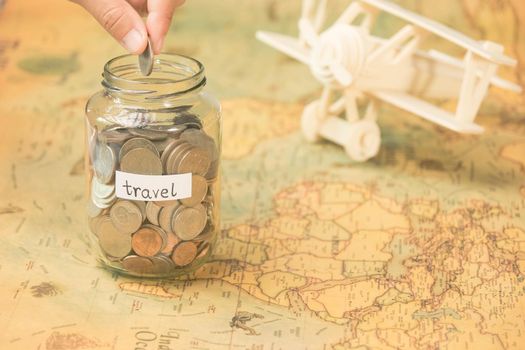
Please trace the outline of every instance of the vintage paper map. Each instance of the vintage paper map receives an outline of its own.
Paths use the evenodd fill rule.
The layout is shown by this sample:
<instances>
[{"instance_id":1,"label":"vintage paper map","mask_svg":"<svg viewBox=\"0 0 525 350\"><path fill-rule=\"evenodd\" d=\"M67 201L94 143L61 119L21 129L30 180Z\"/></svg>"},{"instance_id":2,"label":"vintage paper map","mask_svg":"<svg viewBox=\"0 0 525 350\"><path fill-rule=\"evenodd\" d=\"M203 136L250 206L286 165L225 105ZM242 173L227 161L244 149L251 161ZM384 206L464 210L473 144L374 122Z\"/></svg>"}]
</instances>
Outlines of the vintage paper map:
<instances>
[{"instance_id":1,"label":"vintage paper map","mask_svg":"<svg viewBox=\"0 0 525 350\"><path fill-rule=\"evenodd\" d=\"M525 349L525 98L493 89L482 109L480 123L488 129L482 136L459 136L384 104L379 119L384 144L378 157L364 164L350 162L341 148L328 144L308 145L299 133L299 118L304 105L319 95L319 87L305 67L280 55L253 39L256 28L295 33L300 1L218 1L190 0L176 16L166 50L191 55L203 61L208 70L209 88L223 101L224 114L222 211L223 229L213 260L191 276L179 281L134 280L110 274L96 265L86 241L87 229L84 212L83 141L83 108L88 97L99 89L103 63L124 51L81 9L68 1L7 1L0 16L0 349L240 349ZM525 86L525 7L520 0L448 0L440 2L403 0L399 3L468 33L477 39L488 38L503 43L519 63L516 71L502 71L502 75ZM389 31L398 25L393 19L380 15L378 31ZM446 43L429 38L429 44L449 49ZM349 2L332 1L333 12Z\"/></svg>"}]
</instances>

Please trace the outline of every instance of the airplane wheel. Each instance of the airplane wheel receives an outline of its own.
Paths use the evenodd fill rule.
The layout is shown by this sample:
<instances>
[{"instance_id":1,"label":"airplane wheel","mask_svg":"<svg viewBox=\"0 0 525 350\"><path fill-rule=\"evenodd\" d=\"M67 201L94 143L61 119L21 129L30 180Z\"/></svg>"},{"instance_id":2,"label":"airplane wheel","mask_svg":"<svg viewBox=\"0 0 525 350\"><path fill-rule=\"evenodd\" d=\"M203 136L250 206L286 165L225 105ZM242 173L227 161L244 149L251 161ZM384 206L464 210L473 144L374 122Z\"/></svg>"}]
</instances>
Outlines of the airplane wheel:
<instances>
[{"instance_id":1,"label":"airplane wheel","mask_svg":"<svg viewBox=\"0 0 525 350\"><path fill-rule=\"evenodd\" d=\"M301 122L301 127L304 135L307 140L311 142L317 142L321 140L321 136L319 132L321 127L322 116L319 115L319 101L314 101L306 106L302 113Z\"/></svg>"},{"instance_id":2,"label":"airplane wheel","mask_svg":"<svg viewBox=\"0 0 525 350\"><path fill-rule=\"evenodd\" d=\"M368 120L361 120L351 124L349 139L345 146L346 153L355 161L363 162L377 155L381 142L381 137L379 128L376 122Z\"/></svg>"}]
</instances>

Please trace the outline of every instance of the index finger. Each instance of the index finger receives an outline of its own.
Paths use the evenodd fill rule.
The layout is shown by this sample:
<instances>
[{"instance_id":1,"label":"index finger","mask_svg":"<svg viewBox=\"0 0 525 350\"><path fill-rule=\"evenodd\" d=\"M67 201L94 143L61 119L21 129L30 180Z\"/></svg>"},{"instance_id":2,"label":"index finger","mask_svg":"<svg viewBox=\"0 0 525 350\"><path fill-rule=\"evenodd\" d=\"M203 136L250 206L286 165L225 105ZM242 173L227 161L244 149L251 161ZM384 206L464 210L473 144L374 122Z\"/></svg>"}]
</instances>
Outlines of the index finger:
<instances>
[{"instance_id":1,"label":"index finger","mask_svg":"<svg viewBox=\"0 0 525 350\"><path fill-rule=\"evenodd\" d=\"M183 4L185 0L148 0L147 2L148 14L146 24L147 29L150 36L154 52L156 54L160 53L164 42L164 39L169 29L174 11L175 9Z\"/></svg>"}]
</instances>

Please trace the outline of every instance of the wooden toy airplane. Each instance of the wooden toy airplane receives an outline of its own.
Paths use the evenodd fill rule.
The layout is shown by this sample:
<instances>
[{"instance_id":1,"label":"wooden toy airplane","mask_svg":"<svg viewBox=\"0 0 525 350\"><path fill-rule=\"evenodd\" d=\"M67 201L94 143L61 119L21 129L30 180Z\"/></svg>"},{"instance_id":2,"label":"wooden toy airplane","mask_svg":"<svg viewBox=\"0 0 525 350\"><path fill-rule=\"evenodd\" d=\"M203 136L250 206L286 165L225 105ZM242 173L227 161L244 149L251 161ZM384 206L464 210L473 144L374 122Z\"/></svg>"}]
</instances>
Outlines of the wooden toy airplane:
<instances>
[{"instance_id":1,"label":"wooden toy airplane","mask_svg":"<svg viewBox=\"0 0 525 350\"><path fill-rule=\"evenodd\" d=\"M324 86L321 97L305 107L302 117L302 130L308 140L317 141L324 138L343 146L350 157L357 161L365 161L376 155L379 150L381 138L377 122L377 111L374 100L384 101L458 133L483 133L483 128L473 122L490 85L520 93L521 86L499 78L496 74L499 65L514 66L517 61L504 55L502 45L488 41L476 41L457 31L384 0L357 0L351 3L336 21L327 29L320 34L326 15L327 0L303 0L302 14L299 23L299 39L279 34L259 31L256 35L259 40L309 66L312 73ZM465 49L466 53L462 60L434 50L425 51L418 49L423 31L437 35ZM374 18L379 11L385 11L409 23L389 38L381 38L370 34ZM424 99L457 99L456 111L452 113ZM360 110L361 101L365 96L368 100L363 114ZM344 113L345 119L339 116Z\"/></svg>"}]
</instances>

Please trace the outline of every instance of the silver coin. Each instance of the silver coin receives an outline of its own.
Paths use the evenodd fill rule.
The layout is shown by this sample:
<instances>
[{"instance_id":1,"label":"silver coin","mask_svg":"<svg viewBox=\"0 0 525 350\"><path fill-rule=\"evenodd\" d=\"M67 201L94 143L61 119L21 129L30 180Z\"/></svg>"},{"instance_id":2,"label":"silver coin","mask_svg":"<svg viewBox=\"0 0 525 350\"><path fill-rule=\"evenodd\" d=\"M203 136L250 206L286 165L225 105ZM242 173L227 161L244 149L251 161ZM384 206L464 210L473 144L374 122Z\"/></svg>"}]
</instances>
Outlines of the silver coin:
<instances>
[{"instance_id":1,"label":"silver coin","mask_svg":"<svg viewBox=\"0 0 525 350\"><path fill-rule=\"evenodd\" d=\"M172 232L172 222L174 214L180 205L178 202L177 202L172 205L166 207L162 207L162 209L160 210L158 219L159 225L165 232L170 233Z\"/></svg>"},{"instance_id":2,"label":"silver coin","mask_svg":"<svg viewBox=\"0 0 525 350\"><path fill-rule=\"evenodd\" d=\"M146 76L150 75L153 69L153 65L154 55L151 43L149 37L147 40L147 46L143 53L139 55L138 62L139 60L139 67L142 74L142 75Z\"/></svg>"},{"instance_id":3,"label":"silver coin","mask_svg":"<svg viewBox=\"0 0 525 350\"><path fill-rule=\"evenodd\" d=\"M92 179L92 184L91 188L93 195L97 197L102 199L111 197L114 194L115 190L115 185L113 184L105 184L101 183L96 177Z\"/></svg>"},{"instance_id":4,"label":"silver coin","mask_svg":"<svg viewBox=\"0 0 525 350\"><path fill-rule=\"evenodd\" d=\"M208 185L205 178L198 175L192 175L192 196L188 198L181 199L180 202L184 205L189 207L194 206L202 202L207 194L208 189Z\"/></svg>"},{"instance_id":5,"label":"silver coin","mask_svg":"<svg viewBox=\"0 0 525 350\"><path fill-rule=\"evenodd\" d=\"M173 270L176 267L174 263L170 258L163 255L158 255L156 256L150 258L150 259L153 264L151 271L153 273L163 274L167 274Z\"/></svg>"},{"instance_id":6,"label":"silver coin","mask_svg":"<svg viewBox=\"0 0 525 350\"><path fill-rule=\"evenodd\" d=\"M99 223L103 220L104 216L101 215L101 216L92 217L88 218L88 225L91 232L96 236L98 235L98 227Z\"/></svg>"},{"instance_id":7,"label":"silver coin","mask_svg":"<svg viewBox=\"0 0 525 350\"><path fill-rule=\"evenodd\" d=\"M157 154L150 150L145 148L135 148L124 155L121 161L120 168L121 171L135 174L150 175L162 175L162 164L160 159Z\"/></svg>"},{"instance_id":8,"label":"silver coin","mask_svg":"<svg viewBox=\"0 0 525 350\"><path fill-rule=\"evenodd\" d=\"M177 170L173 173L190 173L199 175L204 176L208 172L211 162L210 155L206 149L199 147L195 146L183 155L177 162L174 166Z\"/></svg>"},{"instance_id":9,"label":"silver coin","mask_svg":"<svg viewBox=\"0 0 525 350\"><path fill-rule=\"evenodd\" d=\"M92 197L98 201L98 203L112 204L116 198L116 194L114 191L111 195L105 198L93 196L95 197Z\"/></svg>"},{"instance_id":10,"label":"silver coin","mask_svg":"<svg viewBox=\"0 0 525 350\"><path fill-rule=\"evenodd\" d=\"M133 137L134 136L129 133L128 133L126 129L116 129L110 130L112 129L106 129L99 134L99 140L104 143L121 143Z\"/></svg>"},{"instance_id":11,"label":"silver coin","mask_svg":"<svg viewBox=\"0 0 525 350\"><path fill-rule=\"evenodd\" d=\"M93 164L95 156L95 151L97 143L98 133L96 129L92 129L90 128L88 132L88 150L90 159Z\"/></svg>"},{"instance_id":12,"label":"silver coin","mask_svg":"<svg viewBox=\"0 0 525 350\"><path fill-rule=\"evenodd\" d=\"M206 150L210 156L210 160L213 161L217 160L219 157L218 149L214 140L214 139L207 135L201 130L195 129L188 129L182 133L180 138L187 141L193 145L206 149Z\"/></svg>"},{"instance_id":13,"label":"silver coin","mask_svg":"<svg viewBox=\"0 0 525 350\"><path fill-rule=\"evenodd\" d=\"M103 129L102 133L109 132L118 131L123 132L127 132L127 127L124 126L119 124L111 124Z\"/></svg>"},{"instance_id":14,"label":"silver coin","mask_svg":"<svg viewBox=\"0 0 525 350\"><path fill-rule=\"evenodd\" d=\"M168 158L167 158L165 166L167 175L168 174L177 174L176 170L181 158L191 150L192 146L188 143L184 141L181 140L182 143L174 148L172 152Z\"/></svg>"},{"instance_id":15,"label":"silver coin","mask_svg":"<svg viewBox=\"0 0 525 350\"><path fill-rule=\"evenodd\" d=\"M111 208L109 214L111 220L114 226L122 233L128 234L130 235L135 232L142 226L143 218L139 207L133 202L126 200L118 200Z\"/></svg>"},{"instance_id":16,"label":"silver coin","mask_svg":"<svg viewBox=\"0 0 525 350\"><path fill-rule=\"evenodd\" d=\"M184 125L188 127L188 128L201 129L202 127L202 123L200 119L196 116L193 114L187 113L178 114L174 119L175 124L180 125Z\"/></svg>"},{"instance_id":17,"label":"silver coin","mask_svg":"<svg viewBox=\"0 0 525 350\"><path fill-rule=\"evenodd\" d=\"M158 151L161 152L161 153L165 151L170 144L176 139L171 137L166 138L166 139L158 141L153 141Z\"/></svg>"},{"instance_id":18,"label":"silver coin","mask_svg":"<svg viewBox=\"0 0 525 350\"><path fill-rule=\"evenodd\" d=\"M159 215L162 208L162 207L158 205L153 202L147 202L146 207L146 216L150 223L154 225L159 225Z\"/></svg>"},{"instance_id":19,"label":"silver coin","mask_svg":"<svg viewBox=\"0 0 525 350\"><path fill-rule=\"evenodd\" d=\"M88 216L89 218L93 218L99 216L101 213L102 215L103 210L104 209L100 208L94 204L92 200L89 200L88 206L87 209Z\"/></svg>"},{"instance_id":20,"label":"silver coin","mask_svg":"<svg viewBox=\"0 0 525 350\"><path fill-rule=\"evenodd\" d=\"M177 139L170 139L170 142L166 145L164 150L161 156L161 160L165 163L166 159L171 153L175 147L182 143L184 143L184 141Z\"/></svg>"},{"instance_id":21,"label":"silver coin","mask_svg":"<svg viewBox=\"0 0 525 350\"><path fill-rule=\"evenodd\" d=\"M188 241L197 237L205 228L207 221L206 209L202 205L198 204L198 205L191 207L180 206L175 212L172 219L172 230L181 240Z\"/></svg>"},{"instance_id":22,"label":"silver coin","mask_svg":"<svg viewBox=\"0 0 525 350\"><path fill-rule=\"evenodd\" d=\"M110 182L113 178L115 172L116 162L115 152L109 145L105 144L98 143L95 149L95 155L93 163L93 168L96 176L100 181L102 183L106 184Z\"/></svg>"},{"instance_id":23,"label":"silver coin","mask_svg":"<svg viewBox=\"0 0 525 350\"><path fill-rule=\"evenodd\" d=\"M182 133L182 132L188 128L184 125L174 125L171 124L167 125L152 125L148 126L148 130L157 131L158 131L169 134L170 137L176 137Z\"/></svg>"},{"instance_id":24,"label":"silver coin","mask_svg":"<svg viewBox=\"0 0 525 350\"><path fill-rule=\"evenodd\" d=\"M214 230L212 227L212 226L207 225L207 226L203 231L202 233L201 233L196 237L192 239L192 241L197 242L206 242L212 239L214 235Z\"/></svg>"},{"instance_id":25,"label":"silver coin","mask_svg":"<svg viewBox=\"0 0 525 350\"><path fill-rule=\"evenodd\" d=\"M142 137L152 141L158 141L163 140L167 138L168 134L164 132L156 130L145 129L139 128L135 128L133 129L129 129L130 133L136 136Z\"/></svg>"},{"instance_id":26,"label":"silver coin","mask_svg":"<svg viewBox=\"0 0 525 350\"><path fill-rule=\"evenodd\" d=\"M212 181L216 180L219 172L220 160L218 159L211 162L208 171L205 175L205 178L210 181Z\"/></svg>"},{"instance_id":27,"label":"silver coin","mask_svg":"<svg viewBox=\"0 0 525 350\"><path fill-rule=\"evenodd\" d=\"M144 222L146 219L146 202L144 201L131 201L138 206L141 211L143 219Z\"/></svg>"},{"instance_id":28,"label":"silver coin","mask_svg":"<svg viewBox=\"0 0 525 350\"><path fill-rule=\"evenodd\" d=\"M99 198L95 196L92 195L91 201L92 199L93 204L99 208L104 209L108 208L116 201L116 197L115 192L113 195L107 198Z\"/></svg>"},{"instance_id":29,"label":"silver coin","mask_svg":"<svg viewBox=\"0 0 525 350\"><path fill-rule=\"evenodd\" d=\"M160 156L159 152L155 146L155 144L149 140L145 138L140 137L136 137L131 139L130 139L123 144L119 152L119 160L122 161L122 158L130 151L137 148L145 148L150 150L155 153L159 158Z\"/></svg>"},{"instance_id":30,"label":"silver coin","mask_svg":"<svg viewBox=\"0 0 525 350\"><path fill-rule=\"evenodd\" d=\"M203 242L198 246L198 250L196 259L200 259L205 257L210 254L211 254L211 250L210 249L211 245L207 242Z\"/></svg>"},{"instance_id":31,"label":"silver coin","mask_svg":"<svg viewBox=\"0 0 525 350\"><path fill-rule=\"evenodd\" d=\"M122 264L124 269L130 272L141 275L147 274L151 273L153 266L153 262L148 258L134 255L130 255L122 259Z\"/></svg>"},{"instance_id":32,"label":"silver coin","mask_svg":"<svg viewBox=\"0 0 525 350\"><path fill-rule=\"evenodd\" d=\"M179 145L187 143L185 141L176 139L166 146L166 147L161 156L161 162L163 166L163 169L164 173L168 174L169 173L167 172L172 170L167 168L168 163L168 159L176 156L176 154L174 154L174 151Z\"/></svg>"},{"instance_id":33,"label":"silver coin","mask_svg":"<svg viewBox=\"0 0 525 350\"><path fill-rule=\"evenodd\" d=\"M109 217L104 217L97 225L97 235L99 239L99 243L101 248L106 254L115 258L122 258L129 254L132 248L131 243L131 236L126 234L121 233L113 224Z\"/></svg>"}]
</instances>

